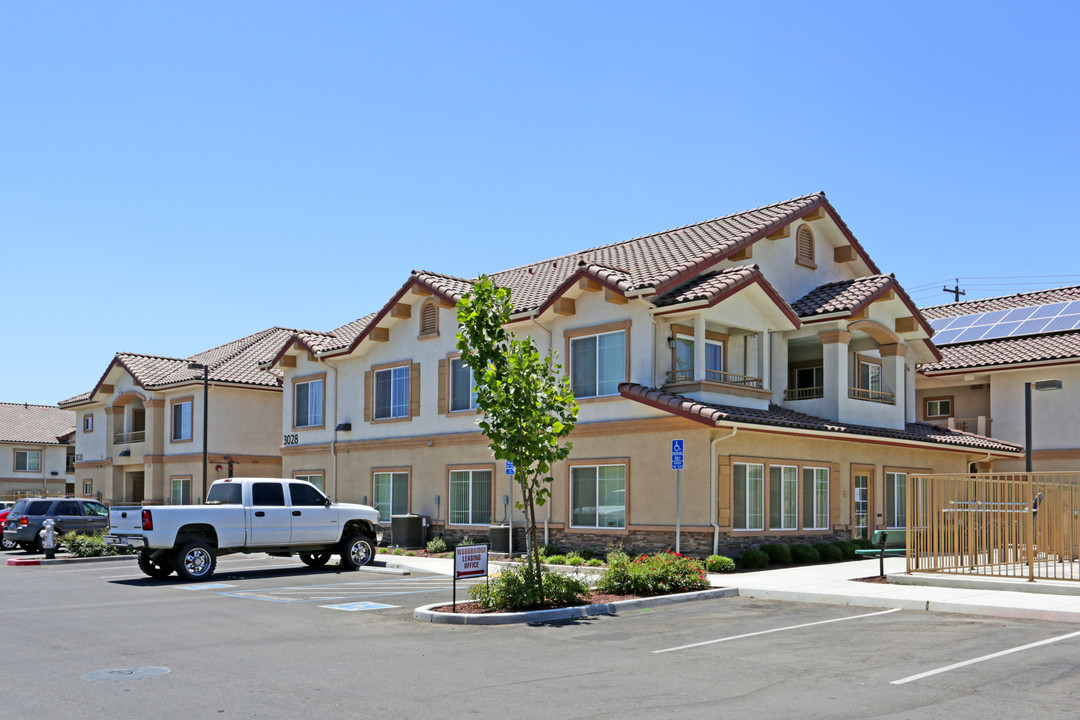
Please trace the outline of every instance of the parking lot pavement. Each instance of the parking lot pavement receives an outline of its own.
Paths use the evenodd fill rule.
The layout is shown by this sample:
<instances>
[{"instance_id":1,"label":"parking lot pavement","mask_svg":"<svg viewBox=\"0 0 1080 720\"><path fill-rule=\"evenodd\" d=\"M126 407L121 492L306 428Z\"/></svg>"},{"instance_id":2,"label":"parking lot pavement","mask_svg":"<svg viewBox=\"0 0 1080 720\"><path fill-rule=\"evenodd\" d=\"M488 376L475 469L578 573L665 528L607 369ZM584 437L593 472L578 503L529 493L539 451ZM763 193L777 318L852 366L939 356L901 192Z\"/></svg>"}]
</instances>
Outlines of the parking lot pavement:
<instances>
[{"instance_id":1,"label":"parking lot pavement","mask_svg":"<svg viewBox=\"0 0 1080 720\"><path fill-rule=\"evenodd\" d=\"M343 712L384 717L607 717L634 720L659 716L805 718L877 717L970 719L1009 714L1027 717L1038 707L1038 718L1076 718L1079 639L1072 624L735 598L700 602L550 624L488 627L434 625L412 621L411 608L449 595L444 576L415 572L410 575L311 569L286 559L233 556L221 559L221 573L202 585L149 579L124 562L25 568L0 566L0 625L6 643L4 715L49 715L78 718L326 716ZM368 602L399 607L343 613L326 606Z\"/></svg>"}]
</instances>

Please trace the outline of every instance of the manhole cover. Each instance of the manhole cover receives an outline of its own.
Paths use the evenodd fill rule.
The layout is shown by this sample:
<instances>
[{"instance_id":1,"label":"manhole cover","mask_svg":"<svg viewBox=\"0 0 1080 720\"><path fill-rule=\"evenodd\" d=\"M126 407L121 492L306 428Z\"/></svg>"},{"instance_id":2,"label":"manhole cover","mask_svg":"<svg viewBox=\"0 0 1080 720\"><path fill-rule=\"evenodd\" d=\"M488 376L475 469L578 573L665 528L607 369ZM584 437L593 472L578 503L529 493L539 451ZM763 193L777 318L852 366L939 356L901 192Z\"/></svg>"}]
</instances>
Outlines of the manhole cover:
<instances>
[{"instance_id":1,"label":"manhole cover","mask_svg":"<svg viewBox=\"0 0 1080 720\"><path fill-rule=\"evenodd\" d=\"M125 668L102 670L85 674L80 678L85 681L98 682L112 682L160 677L170 672L170 668L160 667L136 667L132 668Z\"/></svg>"}]
</instances>

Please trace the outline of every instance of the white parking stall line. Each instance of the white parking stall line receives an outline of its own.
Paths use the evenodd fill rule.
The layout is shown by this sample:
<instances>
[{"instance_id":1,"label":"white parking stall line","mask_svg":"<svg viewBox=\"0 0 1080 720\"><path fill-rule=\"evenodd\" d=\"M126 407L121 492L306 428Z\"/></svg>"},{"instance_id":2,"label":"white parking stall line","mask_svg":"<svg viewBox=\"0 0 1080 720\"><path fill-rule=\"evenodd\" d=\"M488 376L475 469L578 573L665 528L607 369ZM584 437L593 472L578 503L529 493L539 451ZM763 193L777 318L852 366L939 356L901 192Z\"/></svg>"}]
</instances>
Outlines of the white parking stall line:
<instances>
[{"instance_id":1,"label":"white parking stall line","mask_svg":"<svg viewBox=\"0 0 1080 720\"><path fill-rule=\"evenodd\" d=\"M1080 636L1080 631L1035 642L964 661L890 682L897 686L960 668L1011 654Z\"/></svg>"},{"instance_id":2,"label":"white parking stall line","mask_svg":"<svg viewBox=\"0 0 1080 720\"><path fill-rule=\"evenodd\" d=\"M826 624L876 616L888 614L900 611L900 607L888 610L807 623L732 636L665 649L652 651L653 654L665 653L734 640L809 627Z\"/></svg>"},{"instance_id":3,"label":"white parking stall line","mask_svg":"<svg viewBox=\"0 0 1080 720\"><path fill-rule=\"evenodd\" d=\"M400 580L378 580L310 585L295 585L255 589L241 589L218 593L221 595L245 599L284 603L324 602L330 600L343 600L429 593L435 591L449 591L453 586L444 576L430 578L404 578ZM464 588L468 588L471 584L460 584Z\"/></svg>"}]
</instances>

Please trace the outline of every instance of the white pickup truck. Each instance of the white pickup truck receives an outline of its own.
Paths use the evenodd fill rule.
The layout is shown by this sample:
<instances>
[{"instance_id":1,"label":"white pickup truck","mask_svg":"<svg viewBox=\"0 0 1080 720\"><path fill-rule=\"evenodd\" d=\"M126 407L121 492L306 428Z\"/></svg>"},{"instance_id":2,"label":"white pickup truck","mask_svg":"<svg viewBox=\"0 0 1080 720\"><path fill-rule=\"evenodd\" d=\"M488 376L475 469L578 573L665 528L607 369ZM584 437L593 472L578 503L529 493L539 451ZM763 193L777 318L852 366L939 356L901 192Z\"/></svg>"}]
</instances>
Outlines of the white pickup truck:
<instances>
[{"instance_id":1,"label":"white pickup truck","mask_svg":"<svg viewBox=\"0 0 1080 720\"><path fill-rule=\"evenodd\" d=\"M332 554L340 554L342 566L355 569L372 561L382 534L376 509L365 505L334 503L313 485L305 481L274 478L231 478L213 482L204 505L147 506L113 506L109 513L110 528L104 543L114 547L139 549L138 563L141 570L150 577L165 578L174 571L187 582L208 579L214 572L217 556L241 552L261 552L280 557L297 554L304 563L313 567L325 566Z\"/></svg>"}]
</instances>

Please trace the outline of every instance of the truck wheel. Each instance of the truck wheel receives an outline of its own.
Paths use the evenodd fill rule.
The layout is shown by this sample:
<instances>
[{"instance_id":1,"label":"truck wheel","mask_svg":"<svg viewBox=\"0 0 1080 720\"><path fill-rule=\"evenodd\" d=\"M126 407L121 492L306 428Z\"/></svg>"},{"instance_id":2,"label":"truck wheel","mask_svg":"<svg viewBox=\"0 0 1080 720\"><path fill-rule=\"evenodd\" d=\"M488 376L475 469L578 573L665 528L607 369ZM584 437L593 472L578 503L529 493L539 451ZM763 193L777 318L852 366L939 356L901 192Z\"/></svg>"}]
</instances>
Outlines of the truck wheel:
<instances>
[{"instance_id":1,"label":"truck wheel","mask_svg":"<svg viewBox=\"0 0 1080 720\"><path fill-rule=\"evenodd\" d=\"M2 543L2 549L5 551L14 550L20 545L16 542L5 537L0 540Z\"/></svg>"},{"instance_id":2,"label":"truck wheel","mask_svg":"<svg viewBox=\"0 0 1080 720\"><path fill-rule=\"evenodd\" d=\"M138 554L138 565L141 571L148 576L153 578L160 579L168 577L173 571L173 567L168 558L166 553L160 554L156 560L149 551L143 550Z\"/></svg>"},{"instance_id":3,"label":"truck wheel","mask_svg":"<svg viewBox=\"0 0 1080 720\"><path fill-rule=\"evenodd\" d=\"M173 564L179 577L185 580L197 582L209 578L213 573L216 566L216 558L213 548L203 541L192 541L180 547L177 551L173 560Z\"/></svg>"},{"instance_id":4,"label":"truck wheel","mask_svg":"<svg viewBox=\"0 0 1080 720\"><path fill-rule=\"evenodd\" d=\"M361 534L355 534L346 539L342 544L340 553L342 566L348 569L358 569L362 566L372 562L375 555L375 545L373 540L368 536Z\"/></svg>"},{"instance_id":5,"label":"truck wheel","mask_svg":"<svg viewBox=\"0 0 1080 720\"><path fill-rule=\"evenodd\" d=\"M306 565L312 567L323 567L329 560L332 554L328 553L299 553L299 559Z\"/></svg>"}]
</instances>

